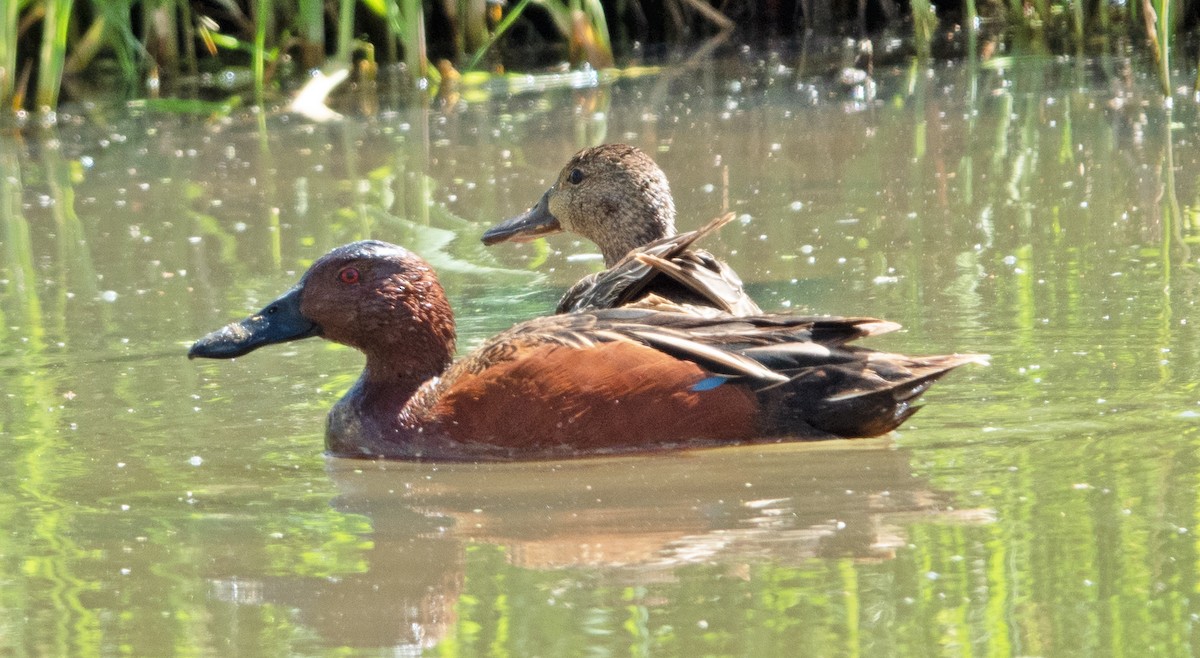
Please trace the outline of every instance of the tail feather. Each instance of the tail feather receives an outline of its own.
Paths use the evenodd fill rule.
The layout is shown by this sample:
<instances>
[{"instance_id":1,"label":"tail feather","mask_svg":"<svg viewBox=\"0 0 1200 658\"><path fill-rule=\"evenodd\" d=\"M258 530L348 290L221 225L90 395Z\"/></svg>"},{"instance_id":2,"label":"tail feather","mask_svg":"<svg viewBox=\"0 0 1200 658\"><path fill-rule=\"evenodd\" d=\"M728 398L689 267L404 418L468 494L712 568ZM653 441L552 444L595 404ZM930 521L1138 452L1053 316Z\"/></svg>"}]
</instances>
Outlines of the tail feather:
<instances>
[{"instance_id":1,"label":"tail feather","mask_svg":"<svg viewBox=\"0 0 1200 658\"><path fill-rule=\"evenodd\" d=\"M860 358L853 362L806 368L792 374L789 382L759 392L767 412L768 431L781 436L802 435L813 431L848 438L880 436L897 428L919 410L918 400L936 381L957 367L970 363L986 363L986 357L972 354L914 357L862 350L857 353Z\"/></svg>"},{"instance_id":2,"label":"tail feather","mask_svg":"<svg viewBox=\"0 0 1200 658\"><path fill-rule=\"evenodd\" d=\"M593 342L634 341L699 366L709 375L692 384L691 394L734 385L758 397L758 430L761 435L810 439L841 437L848 438L878 436L896 428L918 410L917 402L933 383L952 370L967 364L988 364L986 355L972 354L914 356L878 351L848 343L858 338L892 330L896 324L871 318L767 315L705 317L626 307L540 319L534 339L572 345Z\"/></svg>"}]
</instances>

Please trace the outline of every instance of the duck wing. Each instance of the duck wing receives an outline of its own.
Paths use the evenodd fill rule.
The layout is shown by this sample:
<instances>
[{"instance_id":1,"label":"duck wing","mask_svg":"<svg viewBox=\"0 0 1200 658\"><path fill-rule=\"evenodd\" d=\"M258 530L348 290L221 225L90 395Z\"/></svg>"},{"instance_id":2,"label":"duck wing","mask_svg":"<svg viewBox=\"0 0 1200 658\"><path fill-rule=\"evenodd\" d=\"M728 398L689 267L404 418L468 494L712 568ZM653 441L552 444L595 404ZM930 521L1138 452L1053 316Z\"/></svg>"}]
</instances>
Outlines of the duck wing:
<instances>
[{"instance_id":1,"label":"duck wing","mask_svg":"<svg viewBox=\"0 0 1200 658\"><path fill-rule=\"evenodd\" d=\"M698 363L716 374L747 377L766 383L776 383L786 380L778 373L805 366L839 362L844 358L836 349L856 339L887 333L899 328L899 324L868 317L765 315L736 317L728 315L705 317L686 312L671 312L634 306L544 317L522 323L496 336L466 359L477 363L476 368L515 357L524 349L549 344L585 349L607 342L622 341L639 343L681 359Z\"/></svg>"},{"instance_id":2,"label":"duck wing","mask_svg":"<svg viewBox=\"0 0 1200 658\"><path fill-rule=\"evenodd\" d=\"M760 309L746 294L741 280L731 268L708 252L691 248L694 243L724 226L733 219L734 213L728 213L712 220L699 229L659 239L632 251L612 267L584 278L570 288L560 301L556 312L563 313L610 308L639 304L647 308L673 304L682 312L690 307L711 308L734 315L752 315L761 313Z\"/></svg>"},{"instance_id":3,"label":"duck wing","mask_svg":"<svg viewBox=\"0 0 1200 658\"><path fill-rule=\"evenodd\" d=\"M979 354L914 357L871 350L850 344L856 339L895 330L896 324L871 318L772 315L712 318L629 307L540 318L518 325L492 339L453 366L413 398L410 413L446 418L454 405L466 400L489 409L487 417L520 419L521 430L504 430L501 423L480 424L474 436L499 437L496 442L511 446L542 431L572 445L594 433L613 446L634 428L616 432L596 415L601 407L623 415L631 428L645 427L675 413L687 416L676 436L685 436L694 423L696 436L721 438L725 411L704 400L717 396L741 415L730 437L786 437L810 439L875 436L894 429L916 411L916 401L935 380L962 364L985 361ZM561 429L563 418L589 418L595 425Z\"/></svg>"}]
</instances>

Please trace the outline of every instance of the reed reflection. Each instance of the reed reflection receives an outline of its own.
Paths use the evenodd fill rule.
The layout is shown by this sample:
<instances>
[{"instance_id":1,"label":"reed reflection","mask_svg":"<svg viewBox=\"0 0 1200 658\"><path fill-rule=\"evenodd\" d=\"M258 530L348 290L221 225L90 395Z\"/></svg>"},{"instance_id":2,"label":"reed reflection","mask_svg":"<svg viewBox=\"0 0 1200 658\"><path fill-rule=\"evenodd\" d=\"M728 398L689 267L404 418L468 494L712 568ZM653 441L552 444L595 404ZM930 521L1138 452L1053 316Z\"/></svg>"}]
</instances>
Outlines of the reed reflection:
<instances>
[{"instance_id":1,"label":"reed reflection","mask_svg":"<svg viewBox=\"0 0 1200 658\"><path fill-rule=\"evenodd\" d=\"M988 510L955 510L951 500L911 473L908 451L893 448L886 439L816 446L792 444L749 449L722 449L665 456L504 465L424 465L399 462L330 460L329 473L339 492L333 506L342 513L363 515L371 523L363 571L326 579L233 574L214 579L210 596L237 605L274 604L298 608L302 623L317 632L326 644L340 646L431 646L479 624L492 629L498 621L475 603L500 580L504 595L527 603L504 611L511 628L523 628L542 614L554 614L557 587L584 597L571 605L598 606L585 592L614 587L644 587L646 607L672 610L695 605L675 589L692 578L691 568L713 569L742 583L759 578L763 568L817 568L831 560L870 563L891 559L906 542L908 523L938 521L972 524L991 520ZM475 567L482 560L490 565L484 573ZM517 646L533 638L510 638Z\"/></svg>"}]
</instances>

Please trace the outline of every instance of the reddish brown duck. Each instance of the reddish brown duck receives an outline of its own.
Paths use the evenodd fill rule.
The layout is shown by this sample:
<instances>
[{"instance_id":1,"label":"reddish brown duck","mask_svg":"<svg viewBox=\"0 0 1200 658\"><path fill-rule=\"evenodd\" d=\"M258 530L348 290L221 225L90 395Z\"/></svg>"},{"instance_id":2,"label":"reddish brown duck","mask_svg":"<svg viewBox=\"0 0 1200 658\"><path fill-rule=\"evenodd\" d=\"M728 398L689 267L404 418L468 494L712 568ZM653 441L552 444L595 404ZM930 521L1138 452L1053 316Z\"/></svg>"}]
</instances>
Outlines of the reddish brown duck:
<instances>
[{"instance_id":1,"label":"reddish brown duck","mask_svg":"<svg viewBox=\"0 0 1200 658\"><path fill-rule=\"evenodd\" d=\"M559 231L575 232L599 245L608 269L579 281L559 303L558 313L628 305L652 305L663 302L714 309L737 315L756 315L762 311L744 292L740 278L730 267L706 251L690 248L694 242L725 224L731 216L714 221L700 230L676 235L675 209L667 178L655 162L638 148L622 144L609 144L579 151L561 170L556 181L529 211L500 223L484 233L483 242L488 245L504 241L523 241ZM639 259L641 253L649 253L654 259Z\"/></svg>"},{"instance_id":2,"label":"reddish brown duck","mask_svg":"<svg viewBox=\"0 0 1200 658\"><path fill-rule=\"evenodd\" d=\"M772 316L706 318L688 314L628 308L543 317L516 325L454 363L455 325L450 306L432 269L423 259L398 246L367 240L337 248L314 263L295 287L254 315L209 334L192 345L188 357L235 358L266 345L317 336L357 348L367 356L360 379L330 411L326 436L327 450L339 456L450 460L493 460L577 456L707 445L874 436L893 430L915 412L915 400L937 379L955 367L981 358L970 355L910 357L847 345L851 340L892 330L897 325L868 318Z\"/></svg>"}]
</instances>

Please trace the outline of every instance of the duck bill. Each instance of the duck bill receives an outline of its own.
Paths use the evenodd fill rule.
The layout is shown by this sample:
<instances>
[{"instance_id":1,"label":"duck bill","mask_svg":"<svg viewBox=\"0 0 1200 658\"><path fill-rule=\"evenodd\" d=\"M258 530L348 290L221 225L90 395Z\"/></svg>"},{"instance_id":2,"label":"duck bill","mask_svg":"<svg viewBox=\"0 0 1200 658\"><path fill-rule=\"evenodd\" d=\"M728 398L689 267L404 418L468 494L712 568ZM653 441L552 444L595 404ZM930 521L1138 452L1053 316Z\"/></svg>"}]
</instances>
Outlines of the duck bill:
<instances>
[{"instance_id":1,"label":"duck bill","mask_svg":"<svg viewBox=\"0 0 1200 658\"><path fill-rule=\"evenodd\" d=\"M188 359L198 358L228 359L241 356L261 347L320 335L321 328L302 314L300 309L301 297L301 287L297 286L265 307L259 312L241 321L232 323L205 336L194 343L188 351Z\"/></svg>"},{"instance_id":2,"label":"duck bill","mask_svg":"<svg viewBox=\"0 0 1200 658\"><path fill-rule=\"evenodd\" d=\"M560 222L550 211L548 205L551 191L547 191L538 202L527 212L503 221L485 232L482 237L483 243L488 246L506 241L521 242L529 241L546 234L558 232L562 230Z\"/></svg>"}]
</instances>

